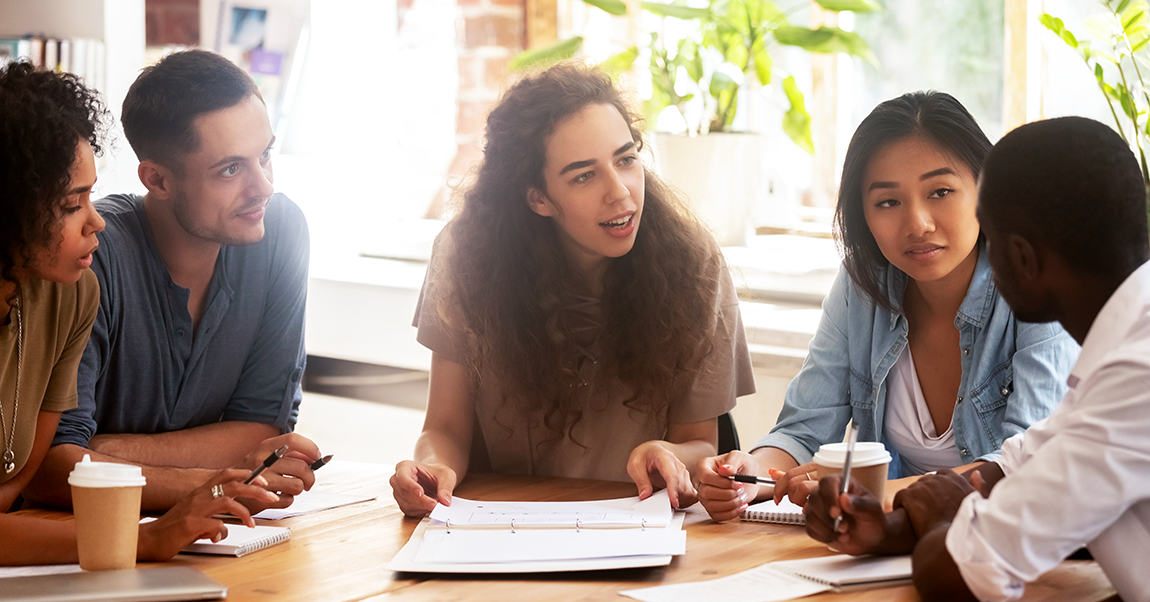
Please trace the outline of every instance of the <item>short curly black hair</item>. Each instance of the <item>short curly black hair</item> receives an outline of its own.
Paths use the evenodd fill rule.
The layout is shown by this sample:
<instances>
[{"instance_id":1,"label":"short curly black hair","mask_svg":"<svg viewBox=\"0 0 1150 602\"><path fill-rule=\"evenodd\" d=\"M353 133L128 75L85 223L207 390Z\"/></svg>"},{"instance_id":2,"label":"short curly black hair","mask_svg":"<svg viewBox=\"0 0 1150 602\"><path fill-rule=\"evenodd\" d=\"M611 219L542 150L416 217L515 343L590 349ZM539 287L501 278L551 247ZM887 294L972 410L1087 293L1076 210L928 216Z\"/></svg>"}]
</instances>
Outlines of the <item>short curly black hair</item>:
<instances>
[{"instance_id":1,"label":"short curly black hair","mask_svg":"<svg viewBox=\"0 0 1150 602\"><path fill-rule=\"evenodd\" d=\"M16 266L31 264L33 249L50 244L70 180L79 140L88 140L96 156L101 154L109 123L109 114L97 91L87 88L76 75L37 71L26 62L16 62L0 68L0 217L0 280L19 284L15 272Z\"/></svg>"}]
</instances>

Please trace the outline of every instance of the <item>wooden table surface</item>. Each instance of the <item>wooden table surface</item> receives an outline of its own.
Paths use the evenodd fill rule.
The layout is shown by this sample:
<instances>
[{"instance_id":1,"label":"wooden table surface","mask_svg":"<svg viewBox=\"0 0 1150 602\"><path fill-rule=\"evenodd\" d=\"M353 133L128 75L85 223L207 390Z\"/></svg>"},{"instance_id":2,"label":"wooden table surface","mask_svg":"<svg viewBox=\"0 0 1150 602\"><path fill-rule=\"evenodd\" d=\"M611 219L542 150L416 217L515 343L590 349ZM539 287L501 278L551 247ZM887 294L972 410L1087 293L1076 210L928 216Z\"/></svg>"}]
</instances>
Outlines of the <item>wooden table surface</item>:
<instances>
[{"instance_id":1,"label":"wooden table surface","mask_svg":"<svg viewBox=\"0 0 1150 602\"><path fill-rule=\"evenodd\" d=\"M439 601L491 600L631 600L618 594L619 590L717 578L776 560L830 555L826 546L811 540L799 526L752 523L713 523L702 510L687 514L687 554L674 558L668 567L551 574L461 576L394 573L383 568L409 538L418 521L401 516L387 482L393 470L390 466L335 461L317 472L317 486L330 492L375 494L373 501L277 521L259 521L292 528L292 540L241 558L181 554L168 563L194 566L227 586L229 602L282 601L434 600ZM576 501L635 496L632 483L482 474L469 477L455 492L464 498L494 501ZM1027 588L1026 601L1099 601L1115 594L1096 562L1068 561ZM821 594L804 600L875 601L916 601L920 599L910 585L840 594Z\"/></svg>"}]
</instances>

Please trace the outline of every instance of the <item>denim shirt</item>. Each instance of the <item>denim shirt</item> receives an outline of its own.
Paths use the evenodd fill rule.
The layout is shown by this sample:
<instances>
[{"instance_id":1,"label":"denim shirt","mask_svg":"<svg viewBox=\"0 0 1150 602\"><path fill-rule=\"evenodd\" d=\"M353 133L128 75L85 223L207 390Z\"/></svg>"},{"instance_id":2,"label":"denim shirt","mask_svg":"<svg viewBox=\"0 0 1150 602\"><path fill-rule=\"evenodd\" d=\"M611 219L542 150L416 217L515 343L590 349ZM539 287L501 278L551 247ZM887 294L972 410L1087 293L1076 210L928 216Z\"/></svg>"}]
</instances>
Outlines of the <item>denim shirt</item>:
<instances>
[{"instance_id":1,"label":"denim shirt","mask_svg":"<svg viewBox=\"0 0 1150 602\"><path fill-rule=\"evenodd\" d=\"M849 420L859 424L859 441L882 441L893 457L889 472L890 479L904 477L897 453L887 439L884 424L887 374L908 343L908 323L900 308L908 276L890 264L879 272L879 280L897 311L891 312L877 305L856 286L843 268L823 303L823 315L799 374L789 384L776 426L755 447L773 446L788 452L800 465L809 462L821 444L842 441ZM975 271L954 323L959 332L962 372L952 421L956 446L964 464L980 460L995 461L1003 441L1049 415L1066 391L1065 379L1078 356L1079 347L1057 322L1039 324L1019 322L996 288L985 251L981 246Z\"/></svg>"}]
</instances>

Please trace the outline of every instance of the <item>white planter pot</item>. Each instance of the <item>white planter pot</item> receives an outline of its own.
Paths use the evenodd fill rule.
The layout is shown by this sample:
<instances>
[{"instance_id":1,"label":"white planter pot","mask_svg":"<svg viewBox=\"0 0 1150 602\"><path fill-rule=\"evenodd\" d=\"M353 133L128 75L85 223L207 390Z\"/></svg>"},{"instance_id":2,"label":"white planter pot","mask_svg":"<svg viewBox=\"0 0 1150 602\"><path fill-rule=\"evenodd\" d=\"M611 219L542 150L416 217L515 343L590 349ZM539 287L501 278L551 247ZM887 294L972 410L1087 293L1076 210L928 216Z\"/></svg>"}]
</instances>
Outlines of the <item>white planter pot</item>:
<instances>
[{"instance_id":1,"label":"white planter pot","mask_svg":"<svg viewBox=\"0 0 1150 602\"><path fill-rule=\"evenodd\" d=\"M713 229L720 246L745 246L754 232L751 208L765 195L766 183L762 170L762 141L760 135L747 133L713 133L696 137L659 133L654 135L654 149L657 173L668 183L686 195L698 215Z\"/></svg>"}]
</instances>

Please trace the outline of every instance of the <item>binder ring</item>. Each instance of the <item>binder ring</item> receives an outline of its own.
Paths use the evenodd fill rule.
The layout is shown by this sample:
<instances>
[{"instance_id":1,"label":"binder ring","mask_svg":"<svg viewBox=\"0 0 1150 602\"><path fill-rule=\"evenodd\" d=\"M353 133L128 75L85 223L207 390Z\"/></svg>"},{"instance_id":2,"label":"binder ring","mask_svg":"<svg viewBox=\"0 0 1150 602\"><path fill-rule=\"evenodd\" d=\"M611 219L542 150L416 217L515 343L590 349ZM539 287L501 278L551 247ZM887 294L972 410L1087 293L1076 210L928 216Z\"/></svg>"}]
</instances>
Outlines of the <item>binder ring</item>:
<instances>
[{"instance_id":1,"label":"binder ring","mask_svg":"<svg viewBox=\"0 0 1150 602\"><path fill-rule=\"evenodd\" d=\"M451 524L449 519L447 520L446 521L446 525L445 529L447 534L451 534Z\"/></svg>"},{"instance_id":2,"label":"binder ring","mask_svg":"<svg viewBox=\"0 0 1150 602\"><path fill-rule=\"evenodd\" d=\"M647 522L645 518L643 519L641 519L641 530L646 530L646 524Z\"/></svg>"},{"instance_id":3,"label":"binder ring","mask_svg":"<svg viewBox=\"0 0 1150 602\"><path fill-rule=\"evenodd\" d=\"M514 519L511 519L510 524L512 534L516 532L515 528Z\"/></svg>"},{"instance_id":4,"label":"binder ring","mask_svg":"<svg viewBox=\"0 0 1150 602\"><path fill-rule=\"evenodd\" d=\"M581 528L581 523L580 519L577 518L576 521L576 531L579 532Z\"/></svg>"}]
</instances>

